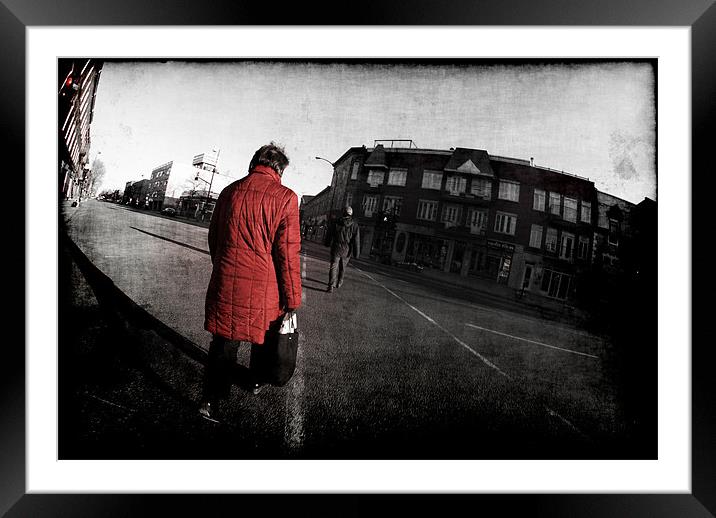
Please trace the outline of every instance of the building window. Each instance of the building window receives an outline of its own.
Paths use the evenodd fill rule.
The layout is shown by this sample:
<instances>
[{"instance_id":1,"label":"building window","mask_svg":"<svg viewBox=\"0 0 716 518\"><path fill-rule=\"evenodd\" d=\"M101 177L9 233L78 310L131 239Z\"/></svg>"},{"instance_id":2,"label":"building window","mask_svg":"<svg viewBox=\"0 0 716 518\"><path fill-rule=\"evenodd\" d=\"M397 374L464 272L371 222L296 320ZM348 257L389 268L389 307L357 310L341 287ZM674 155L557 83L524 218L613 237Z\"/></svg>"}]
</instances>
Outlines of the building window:
<instances>
[{"instance_id":1,"label":"building window","mask_svg":"<svg viewBox=\"0 0 716 518\"><path fill-rule=\"evenodd\" d=\"M353 194L352 192L348 192L346 195L346 199L345 204L347 206L352 206Z\"/></svg>"},{"instance_id":2,"label":"building window","mask_svg":"<svg viewBox=\"0 0 716 518\"><path fill-rule=\"evenodd\" d=\"M541 225L532 224L531 226L530 239L529 246L535 248L541 248L543 229Z\"/></svg>"},{"instance_id":3,"label":"building window","mask_svg":"<svg viewBox=\"0 0 716 518\"><path fill-rule=\"evenodd\" d=\"M366 217L371 217L376 210L378 199L378 195L365 195L363 199L363 212Z\"/></svg>"},{"instance_id":4,"label":"building window","mask_svg":"<svg viewBox=\"0 0 716 518\"><path fill-rule=\"evenodd\" d=\"M577 200L572 198L564 197L563 202L564 205L563 210L563 219L571 222L576 223L577 217Z\"/></svg>"},{"instance_id":5,"label":"building window","mask_svg":"<svg viewBox=\"0 0 716 518\"><path fill-rule=\"evenodd\" d=\"M619 242L619 222L614 219L609 219L609 226L608 243L611 245L617 246Z\"/></svg>"},{"instance_id":6,"label":"building window","mask_svg":"<svg viewBox=\"0 0 716 518\"><path fill-rule=\"evenodd\" d=\"M356 180L358 177L358 171L360 167L360 162L356 161L355 161L352 166L351 177L352 180Z\"/></svg>"},{"instance_id":7,"label":"building window","mask_svg":"<svg viewBox=\"0 0 716 518\"><path fill-rule=\"evenodd\" d=\"M443 208L441 222L448 223L453 225L457 225L459 221L461 213L461 208L459 205L451 204L446 204Z\"/></svg>"},{"instance_id":8,"label":"building window","mask_svg":"<svg viewBox=\"0 0 716 518\"><path fill-rule=\"evenodd\" d=\"M578 258L582 260L587 259L589 246L590 241L588 237L583 237L579 236L578 254Z\"/></svg>"},{"instance_id":9,"label":"building window","mask_svg":"<svg viewBox=\"0 0 716 518\"><path fill-rule=\"evenodd\" d=\"M573 259L573 252L575 240L574 235L569 233L563 232L561 238L560 254L560 258L567 260Z\"/></svg>"},{"instance_id":10,"label":"building window","mask_svg":"<svg viewBox=\"0 0 716 518\"><path fill-rule=\"evenodd\" d=\"M580 221L588 223L592 222L591 221L591 203L589 202L582 201L581 206Z\"/></svg>"},{"instance_id":11,"label":"building window","mask_svg":"<svg viewBox=\"0 0 716 518\"><path fill-rule=\"evenodd\" d=\"M388 185L405 186L406 182L407 174L407 169L390 169L388 177Z\"/></svg>"},{"instance_id":12,"label":"building window","mask_svg":"<svg viewBox=\"0 0 716 518\"><path fill-rule=\"evenodd\" d=\"M368 175L367 182L371 187L376 187L374 186L382 185L384 180L384 172L381 171L371 170Z\"/></svg>"},{"instance_id":13,"label":"building window","mask_svg":"<svg viewBox=\"0 0 716 518\"><path fill-rule=\"evenodd\" d=\"M545 247L547 251L552 252L556 252L557 248L558 233L556 229L552 228L548 228L547 231L545 241Z\"/></svg>"},{"instance_id":14,"label":"building window","mask_svg":"<svg viewBox=\"0 0 716 518\"><path fill-rule=\"evenodd\" d=\"M549 297L561 299L563 300L567 298L571 276L551 270L545 269L543 272L542 279L540 287L541 291L545 292Z\"/></svg>"},{"instance_id":15,"label":"building window","mask_svg":"<svg viewBox=\"0 0 716 518\"><path fill-rule=\"evenodd\" d=\"M393 196L385 196L383 200L383 212L389 212L394 210L394 214L399 217L402 204L402 198Z\"/></svg>"},{"instance_id":16,"label":"building window","mask_svg":"<svg viewBox=\"0 0 716 518\"><path fill-rule=\"evenodd\" d=\"M471 194L483 199L490 200L491 198L491 190L492 184L491 180L480 178L473 178L471 184Z\"/></svg>"},{"instance_id":17,"label":"building window","mask_svg":"<svg viewBox=\"0 0 716 518\"><path fill-rule=\"evenodd\" d=\"M499 191L498 198L501 199L513 201L519 201L519 183L515 182L506 181L502 180L499 184Z\"/></svg>"},{"instance_id":18,"label":"building window","mask_svg":"<svg viewBox=\"0 0 716 518\"><path fill-rule=\"evenodd\" d=\"M558 193L550 192L549 197L549 212L556 215L560 215L561 211L561 195Z\"/></svg>"},{"instance_id":19,"label":"building window","mask_svg":"<svg viewBox=\"0 0 716 518\"><path fill-rule=\"evenodd\" d=\"M435 221L438 207L438 202L434 201L420 200L418 206L417 219L425 220L430 221Z\"/></svg>"},{"instance_id":20,"label":"building window","mask_svg":"<svg viewBox=\"0 0 716 518\"><path fill-rule=\"evenodd\" d=\"M456 195L462 193L466 191L466 178L458 176L448 176L445 189L450 192L450 194Z\"/></svg>"},{"instance_id":21,"label":"building window","mask_svg":"<svg viewBox=\"0 0 716 518\"><path fill-rule=\"evenodd\" d=\"M605 205L599 204L598 222L598 226L605 229L609 228L609 222L606 213L609 208Z\"/></svg>"},{"instance_id":22,"label":"building window","mask_svg":"<svg viewBox=\"0 0 716 518\"><path fill-rule=\"evenodd\" d=\"M421 187L425 189L441 189L443 173L438 171L432 171L426 170L423 174L422 183Z\"/></svg>"},{"instance_id":23,"label":"building window","mask_svg":"<svg viewBox=\"0 0 716 518\"><path fill-rule=\"evenodd\" d=\"M541 211L545 210L546 197L546 193L544 190L536 189L535 188L533 198L533 210Z\"/></svg>"},{"instance_id":24,"label":"building window","mask_svg":"<svg viewBox=\"0 0 716 518\"><path fill-rule=\"evenodd\" d=\"M487 226L487 220L488 214L486 210L470 209L468 217L468 221L470 228L470 232L476 234L484 234Z\"/></svg>"},{"instance_id":25,"label":"building window","mask_svg":"<svg viewBox=\"0 0 716 518\"><path fill-rule=\"evenodd\" d=\"M500 233L511 235L515 235L515 230L517 218L514 214L505 213L501 212L497 212L496 214L494 231Z\"/></svg>"}]
</instances>

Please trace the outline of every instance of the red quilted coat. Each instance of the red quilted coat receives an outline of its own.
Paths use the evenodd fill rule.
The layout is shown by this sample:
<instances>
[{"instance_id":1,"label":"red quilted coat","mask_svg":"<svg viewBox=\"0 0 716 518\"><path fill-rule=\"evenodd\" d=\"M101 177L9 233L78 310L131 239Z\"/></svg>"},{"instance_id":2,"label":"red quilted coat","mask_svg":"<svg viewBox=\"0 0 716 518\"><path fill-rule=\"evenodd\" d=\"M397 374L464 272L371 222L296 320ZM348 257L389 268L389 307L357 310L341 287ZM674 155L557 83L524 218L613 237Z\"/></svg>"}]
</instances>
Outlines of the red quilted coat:
<instances>
[{"instance_id":1,"label":"red quilted coat","mask_svg":"<svg viewBox=\"0 0 716 518\"><path fill-rule=\"evenodd\" d=\"M208 238L213 268L205 303L205 330L231 340L239 340L262 344L270 323L282 315L284 307L298 308L301 303L300 249L301 245L298 200L294 192L281 184L281 177L271 167L258 165L245 177L227 186L220 194L210 223Z\"/></svg>"}]
</instances>

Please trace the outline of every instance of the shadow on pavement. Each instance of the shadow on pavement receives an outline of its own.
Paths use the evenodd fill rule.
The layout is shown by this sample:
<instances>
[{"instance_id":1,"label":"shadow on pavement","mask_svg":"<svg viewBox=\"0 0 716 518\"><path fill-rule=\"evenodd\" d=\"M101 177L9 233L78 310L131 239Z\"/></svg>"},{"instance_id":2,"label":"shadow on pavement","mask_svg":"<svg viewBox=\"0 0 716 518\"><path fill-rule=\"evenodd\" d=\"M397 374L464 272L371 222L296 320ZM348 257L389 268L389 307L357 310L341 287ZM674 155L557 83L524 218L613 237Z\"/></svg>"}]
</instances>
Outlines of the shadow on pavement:
<instances>
[{"instance_id":1,"label":"shadow on pavement","mask_svg":"<svg viewBox=\"0 0 716 518\"><path fill-rule=\"evenodd\" d=\"M110 323L118 329L126 329L129 324L153 331L187 354L191 358L204 364L206 363L207 353L204 349L163 323L137 304L116 286L113 281L94 265L68 236L64 234L61 237L63 245L67 247L72 257L87 280Z\"/></svg>"}]
</instances>

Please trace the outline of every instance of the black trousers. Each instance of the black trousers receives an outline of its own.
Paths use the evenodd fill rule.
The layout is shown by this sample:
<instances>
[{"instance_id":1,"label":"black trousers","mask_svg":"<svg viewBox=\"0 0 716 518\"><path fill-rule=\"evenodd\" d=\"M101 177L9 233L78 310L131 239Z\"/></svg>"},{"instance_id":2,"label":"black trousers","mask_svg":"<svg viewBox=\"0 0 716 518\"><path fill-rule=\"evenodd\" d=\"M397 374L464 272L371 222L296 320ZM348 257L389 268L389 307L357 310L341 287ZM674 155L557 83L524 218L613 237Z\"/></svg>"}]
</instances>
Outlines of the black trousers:
<instances>
[{"instance_id":1,"label":"black trousers","mask_svg":"<svg viewBox=\"0 0 716 518\"><path fill-rule=\"evenodd\" d=\"M203 382L203 396L205 400L214 401L228 398L232 384L235 383L246 390L251 390L258 383L263 383L261 375L251 364L247 367L238 363L238 351L241 346L250 346L252 350L251 358L255 356L254 350L263 346L244 341L229 340L218 335L213 335L208 354L208 359ZM273 338L281 324L282 316L271 324L265 335L264 343Z\"/></svg>"},{"instance_id":2,"label":"black trousers","mask_svg":"<svg viewBox=\"0 0 716 518\"><path fill-rule=\"evenodd\" d=\"M220 399L225 399L229 396L230 388L235 377L241 369L250 370L243 367L238 364L238 350L241 345L250 343L231 340L228 340L218 335L214 335L209 348L207 365L205 370L203 390L204 399L212 401L216 401Z\"/></svg>"},{"instance_id":3,"label":"black trousers","mask_svg":"<svg viewBox=\"0 0 716 518\"><path fill-rule=\"evenodd\" d=\"M343 257L331 254L329 274L329 287L336 287L342 284L346 268L347 268L350 258L349 256Z\"/></svg>"}]
</instances>

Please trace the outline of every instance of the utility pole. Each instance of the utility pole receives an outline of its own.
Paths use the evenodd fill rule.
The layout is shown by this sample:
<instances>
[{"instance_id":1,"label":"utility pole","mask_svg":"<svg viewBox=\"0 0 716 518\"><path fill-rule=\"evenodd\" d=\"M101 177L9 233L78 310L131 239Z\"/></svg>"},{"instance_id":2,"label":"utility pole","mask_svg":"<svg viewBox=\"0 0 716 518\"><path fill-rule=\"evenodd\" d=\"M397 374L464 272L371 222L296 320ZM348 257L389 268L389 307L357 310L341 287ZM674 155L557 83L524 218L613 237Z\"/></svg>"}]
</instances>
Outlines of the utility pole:
<instances>
[{"instance_id":1,"label":"utility pole","mask_svg":"<svg viewBox=\"0 0 716 518\"><path fill-rule=\"evenodd\" d=\"M218 158L220 153L220 148L217 151L215 163L212 169L212 173L211 180L208 182L199 177L199 173L197 170L197 174L194 180L199 180L203 181L208 184L208 190L205 201L204 206L202 210L202 220L206 213L206 208L210 200L211 193L211 189L213 182L214 175L216 174L218 162Z\"/></svg>"}]
</instances>

